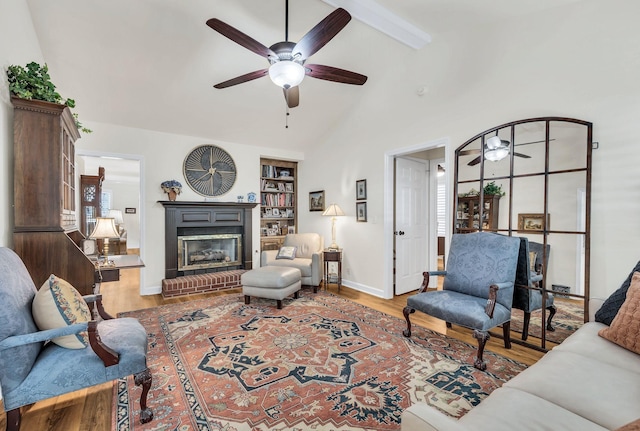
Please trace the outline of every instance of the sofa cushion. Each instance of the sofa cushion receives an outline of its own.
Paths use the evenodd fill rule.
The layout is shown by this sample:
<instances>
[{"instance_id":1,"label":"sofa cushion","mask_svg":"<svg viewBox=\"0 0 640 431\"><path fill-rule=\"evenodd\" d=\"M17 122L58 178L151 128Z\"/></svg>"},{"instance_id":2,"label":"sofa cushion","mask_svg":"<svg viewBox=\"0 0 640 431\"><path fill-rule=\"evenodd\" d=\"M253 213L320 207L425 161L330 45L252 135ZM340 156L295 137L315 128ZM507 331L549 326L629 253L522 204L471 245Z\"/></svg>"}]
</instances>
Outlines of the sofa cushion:
<instances>
[{"instance_id":1,"label":"sofa cushion","mask_svg":"<svg viewBox=\"0 0 640 431\"><path fill-rule=\"evenodd\" d=\"M504 386L490 393L492 394L459 420L459 425L464 425L464 429L482 431L513 431L563 430L602 431L606 429L576 414L533 394L513 388Z\"/></svg>"},{"instance_id":2,"label":"sofa cushion","mask_svg":"<svg viewBox=\"0 0 640 431\"><path fill-rule=\"evenodd\" d=\"M566 339L559 345L553 348L553 351L568 351L588 357L592 358L598 361L635 372L640 374L640 357L634 353L597 335L599 331L607 326L598 322L588 322Z\"/></svg>"},{"instance_id":3,"label":"sofa cushion","mask_svg":"<svg viewBox=\"0 0 640 431\"><path fill-rule=\"evenodd\" d=\"M635 353L640 354L640 272L636 272L633 276L625 300L617 314L613 320L611 326L601 329L598 333L598 335Z\"/></svg>"},{"instance_id":4,"label":"sofa cushion","mask_svg":"<svg viewBox=\"0 0 640 431\"><path fill-rule=\"evenodd\" d=\"M40 330L53 329L91 320L90 310L80 294L70 283L52 274L42 286L34 298L32 306L33 317ZM89 345L88 332L84 331L80 333L56 338L51 341L62 347L73 349L82 349Z\"/></svg>"},{"instance_id":5,"label":"sofa cushion","mask_svg":"<svg viewBox=\"0 0 640 431\"><path fill-rule=\"evenodd\" d=\"M521 390L537 396L608 429L614 429L624 425L638 418L640 401L640 374L613 366L582 355L567 351L553 349L549 352L534 365L521 373L503 386Z\"/></svg>"},{"instance_id":6,"label":"sofa cushion","mask_svg":"<svg viewBox=\"0 0 640 431\"><path fill-rule=\"evenodd\" d=\"M626 298L626 294L631 282L634 272L640 271L640 261L639 261L623 283L618 289L607 298L595 315L595 320L610 326L613 320L613 319L624 302Z\"/></svg>"}]
</instances>

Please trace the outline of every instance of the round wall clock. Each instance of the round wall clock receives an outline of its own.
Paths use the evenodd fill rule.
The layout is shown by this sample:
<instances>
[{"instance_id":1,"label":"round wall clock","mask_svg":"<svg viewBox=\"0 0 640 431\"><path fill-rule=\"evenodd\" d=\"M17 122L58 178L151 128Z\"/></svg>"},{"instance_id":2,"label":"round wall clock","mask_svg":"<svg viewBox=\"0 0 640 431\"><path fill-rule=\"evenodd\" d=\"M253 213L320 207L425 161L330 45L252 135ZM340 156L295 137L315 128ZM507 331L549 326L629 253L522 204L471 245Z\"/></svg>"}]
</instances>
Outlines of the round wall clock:
<instances>
[{"instance_id":1,"label":"round wall clock","mask_svg":"<svg viewBox=\"0 0 640 431\"><path fill-rule=\"evenodd\" d=\"M224 150L216 146L210 145L203 145L193 149L185 158L183 166L183 171L185 179L188 185L197 193L204 196L219 196L228 192L234 184L237 172L235 164L231 156Z\"/></svg>"}]
</instances>

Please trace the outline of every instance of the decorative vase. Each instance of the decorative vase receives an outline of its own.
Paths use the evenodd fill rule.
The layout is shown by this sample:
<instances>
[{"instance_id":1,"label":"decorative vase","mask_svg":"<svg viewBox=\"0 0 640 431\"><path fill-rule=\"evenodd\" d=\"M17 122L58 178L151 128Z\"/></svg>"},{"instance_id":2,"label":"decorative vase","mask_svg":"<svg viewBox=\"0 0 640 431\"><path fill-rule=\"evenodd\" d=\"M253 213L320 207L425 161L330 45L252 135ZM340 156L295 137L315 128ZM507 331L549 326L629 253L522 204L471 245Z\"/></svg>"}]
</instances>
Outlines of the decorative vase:
<instances>
[{"instance_id":1,"label":"decorative vase","mask_svg":"<svg viewBox=\"0 0 640 431\"><path fill-rule=\"evenodd\" d=\"M168 195L169 201L175 201L177 196L177 192L173 190L169 190L167 193Z\"/></svg>"}]
</instances>

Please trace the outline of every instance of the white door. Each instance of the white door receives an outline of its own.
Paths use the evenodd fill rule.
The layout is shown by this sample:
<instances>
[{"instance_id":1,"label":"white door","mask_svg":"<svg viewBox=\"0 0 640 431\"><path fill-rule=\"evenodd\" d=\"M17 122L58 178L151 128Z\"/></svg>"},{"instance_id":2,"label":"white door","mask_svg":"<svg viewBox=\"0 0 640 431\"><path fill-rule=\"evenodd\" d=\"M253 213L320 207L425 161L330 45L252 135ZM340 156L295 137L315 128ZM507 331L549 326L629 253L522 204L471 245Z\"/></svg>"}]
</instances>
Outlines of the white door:
<instances>
[{"instance_id":1,"label":"white door","mask_svg":"<svg viewBox=\"0 0 640 431\"><path fill-rule=\"evenodd\" d=\"M406 293L419 288L422 282L422 272L427 270L428 230L428 212L427 163L414 160L397 158L395 173L396 180L395 193L396 200L395 209L395 248L396 254L395 269L395 294Z\"/></svg>"}]
</instances>

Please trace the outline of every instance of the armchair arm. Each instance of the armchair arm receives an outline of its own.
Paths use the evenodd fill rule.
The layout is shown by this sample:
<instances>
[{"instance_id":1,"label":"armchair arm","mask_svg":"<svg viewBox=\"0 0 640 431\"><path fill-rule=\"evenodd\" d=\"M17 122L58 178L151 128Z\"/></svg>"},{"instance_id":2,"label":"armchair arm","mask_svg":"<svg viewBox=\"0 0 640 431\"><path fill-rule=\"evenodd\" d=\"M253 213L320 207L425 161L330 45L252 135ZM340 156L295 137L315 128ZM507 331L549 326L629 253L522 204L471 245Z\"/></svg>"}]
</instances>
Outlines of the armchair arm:
<instances>
[{"instance_id":1,"label":"armchair arm","mask_svg":"<svg viewBox=\"0 0 640 431\"><path fill-rule=\"evenodd\" d=\"M104 308L102 302L102 294L93 294L91 295L87 295L83 296L83 298L87 304L95 303L98 313L102 319L107 320L114 319Z\"/></svg>"},{"instance_id":2,"label":"armchair arm","mask_svg":"<svg viewBox=\"0 0 640 431\"><path fill-rule=\"evenodd\" d=\"M504 290L513 289L514 284L511 282L503 282L501 283L496 283L489 286L489 296L485 308L485 312L489 318L493 318L493 314L495 309L495 303L496 305L499 290Z\"/></svg>"},{"instance_id":3,"label":"armchair arm","mask_svg":"<svg viewBox=\"0 0 640 431\"><path fill-rule=\"evenodd\" d=\"M261 266L266 266L270 263L275 261L277 256L278 250L266 250L261 252Z\"/></svg>"},{"instance_id":4,"label":"armchair arm","mask_svg":"<svg viewBox=\"0 0 640 431\"><path fill-rule=\"evenodd\" d=\"M35 343L48 341L54 338L69 335L77 334L83 331L86 331L88 327L88 322L82 322L67 326L25 334L11 336L6 338L0 342L0 351L24 345Z\"/></svg>"},{"instance_id":5,"label":"armchair arm","mask_svg":"<svg viewBox=\"0 0 640 431\"><path fill-rule=\"evenodd\" d=\"M429 280L431 276L444 276L448 273L445 271L433 271L429 272L425 271L424 273L423 271L423 281L417 293L422 293L428 288Z\"/></svg>"},{"instance_id":6,"label":"armchair arm","mask_svg":"<svg viewBox=\"0 0 640 431\"><path fill-rule=\"evenodd\" d=\"M97 323L94 319L93 321L88 322L89 343L92 349L96 354L103 362L106 367L118 364L119 362L119 357L118 353L103 343L100 338L97 328Z\"/></svg>"}]
</instances>

